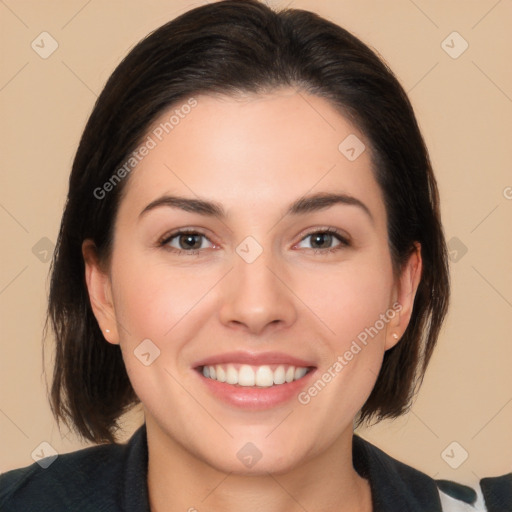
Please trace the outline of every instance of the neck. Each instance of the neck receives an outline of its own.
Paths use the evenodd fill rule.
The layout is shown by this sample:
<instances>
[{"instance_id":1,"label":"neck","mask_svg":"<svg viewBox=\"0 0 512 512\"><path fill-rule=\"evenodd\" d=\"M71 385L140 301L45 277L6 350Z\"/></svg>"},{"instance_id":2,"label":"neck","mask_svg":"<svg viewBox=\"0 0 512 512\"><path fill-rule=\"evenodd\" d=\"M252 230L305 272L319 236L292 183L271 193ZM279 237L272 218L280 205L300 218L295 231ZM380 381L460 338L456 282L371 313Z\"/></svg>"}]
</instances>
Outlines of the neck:
<instances>
[{"instance_id":1,"label":"neck","mask_svg":"<svg viewBox=\"0 0 512 512\"><path fill-rule=\"evenodd\" d=\"M153 422L147 418L146 423L148 442L148 487L151 512L173 512L177 511L200 512L207 510L213 512L238 512L242 503L244 512L254 512L264 510L268 512L300 512L317 510L337 512L372 512L370 483L358 475L352 464L352 428L348 429L324 452L285 473L268 473L253 475L244 475L222 472L187 451L167 435Z\"/></svg>"}]
</instances>

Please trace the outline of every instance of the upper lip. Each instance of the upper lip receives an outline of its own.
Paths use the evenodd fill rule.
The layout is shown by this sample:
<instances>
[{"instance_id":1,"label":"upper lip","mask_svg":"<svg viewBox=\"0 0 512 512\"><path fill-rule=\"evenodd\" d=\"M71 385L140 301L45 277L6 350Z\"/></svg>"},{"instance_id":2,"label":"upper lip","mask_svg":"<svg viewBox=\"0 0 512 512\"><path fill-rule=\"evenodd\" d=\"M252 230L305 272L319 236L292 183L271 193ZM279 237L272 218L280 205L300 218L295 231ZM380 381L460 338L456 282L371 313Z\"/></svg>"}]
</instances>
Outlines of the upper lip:
<instances>
[{"instance_id":1,"label":"upper lip","mask_svg":"<svg viewBox=\"0 0 512 512\"><path fill-rule=\"evenodd\" d=\"M193 367L212 366L219 364L235 363L259 366L269 364L280 364L298 367L314 367L313 362L298 358L282 352L269 352L255 353L236 351L215 355L201 360L195 363Z\"/></svg>"}]
</instances>

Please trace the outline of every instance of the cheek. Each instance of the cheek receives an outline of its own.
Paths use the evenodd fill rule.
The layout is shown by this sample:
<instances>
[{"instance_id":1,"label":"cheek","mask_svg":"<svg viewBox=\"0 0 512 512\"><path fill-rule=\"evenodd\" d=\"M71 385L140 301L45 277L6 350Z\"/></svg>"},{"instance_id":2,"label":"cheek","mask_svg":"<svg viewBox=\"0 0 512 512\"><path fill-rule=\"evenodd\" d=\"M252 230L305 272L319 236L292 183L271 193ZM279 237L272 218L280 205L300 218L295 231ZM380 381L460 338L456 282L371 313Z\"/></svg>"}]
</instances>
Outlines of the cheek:
<instances>
[{"instance_id":1,"label":"cheek","mask_svg":"<svg viewBox=\"0 0 512 512\"><path fill-rule=\"evenodd\" d=\"M302 278L303 293L307 293L306 303L314 314L321 319L330 332L333 348L342 349L347 342L355 338L366 329L376 324L379 331L385 332L381 319L391 306L393 283L391 268L375 263L373 265L359 264L340 266L339 270L327 272L306 278Z\"/></svg>"},{"instance_id":2,"label":"cheek","mask_svg":"<svg viewBox=\"0 0 512 512\"><path fill-rule=\"evenodd\" d=\"M180 390L170 375L174 375L174 366L179 363L183 347L187 341L187 336L183 334L183 329L188 327L190 321L195 319L194 314L198 301L207 289L206 284L189 272L180 271L167 265L151 263L141 254L134 253L128 257L118 259L116 266L112 265L113 290L116 318L119 326L120 343L126 368L131 382L138 396L145 405L149 404L155 408L155 413L165 416L165 410L156 413L161 405L155 402L156 390L167 390L170 396L179 396ZM141 358L144 353L149 353L150 364L146 366Z\"/></svg>"},{"instance_id":3,"label":"cheek","mask_svg":"<svg viewBox=\"0 0 512 512\"><path fill-rule=\"evenodd\" d=\"M373 265L350 265L325 275L317 275L314 280L303 281L303 290L310 289L307 304L321 321L318 325L324 325L322 332L327 333L321 338L317 338L323 345L321 352L323 356L317 383L303 395L301 403L310 405L315 414L320 414L326 403L333 403L333 422L339 421L339 416L348 412L348 416L356 413L371 392L379 372L384 352L384 342L389 322L396 314L391 302L393 285L391 268L375 260ZM323 398L313 398L321 394Z\"/></svg>"},{"instance_id":4,"label":"cheek","mask_svg":"<svg viewBox=\"0 0 512 512\"><path fill-rule=\"evenodd\" d=\"M119 263L113 276L115 309L118 320L125 327L124 334L131 344L146 338L153 339L158 343L170 336L175 326L185 320L188 314L193 312L202 296L215 284L215 277L206 273L200 274L187 269L171 268L167 265L161 264L154 264L150 265L134 257L130 259L125 259Z\"/></svg>"}]
</instances>

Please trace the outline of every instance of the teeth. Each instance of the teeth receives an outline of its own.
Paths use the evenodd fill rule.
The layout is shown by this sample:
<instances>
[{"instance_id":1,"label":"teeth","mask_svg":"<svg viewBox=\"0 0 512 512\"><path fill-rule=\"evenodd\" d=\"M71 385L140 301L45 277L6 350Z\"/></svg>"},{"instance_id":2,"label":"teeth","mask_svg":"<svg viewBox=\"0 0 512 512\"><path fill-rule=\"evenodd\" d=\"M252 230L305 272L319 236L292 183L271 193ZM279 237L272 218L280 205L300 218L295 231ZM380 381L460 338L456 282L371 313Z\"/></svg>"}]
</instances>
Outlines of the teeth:
<instances>
[{"instance_id":1,"label":"teeth","mask_svg":"<svg viewBox=\"0 0 512 512\"><path fill-rule=\"evenodd\" d=\"M219 366L217 367L216 376L216 380L220 381L221 382L225 382L226 380L226 373L222 367L223 366Z\"/></svg>"},{"instance_id":2,"label":"teeth","mask_svg":"<svg viewBox=\"0 0 512 512\"><path fill-rule=\"evenodd\" d=\"M286 375L285 371L284 366L280 366L274 371L274 374L273 378L274 384L283 384L286 380Z\"/></svg>"},{"instance_id":3,"label":"teeth","mask_svg":"<svg viewBox=\"0 0 512 512\"><path fill-rule=\"evenodd\" d=\"M302 378L308 373L308 369L304 367L299 367L280 365L273 370L267 365L258 366L254 367L249 365L240 365L238 369L232 364L226 365L203 366L203 375L208 378L234 385L238 385L246 387L269 387L291 382Z\"/></svg>"},{"instance_id":4,"label":"teeth","mask_svg":"<svg viewBox=\"0 0 512 512\"><path fill-rule=\"evenodd\" d=\"M236 369L231 365L228 365L226 372L226 382L229 384L238 384L238 373Z\"/></svg>"},{"instance_id":5,"label":"teeth","mask_svg":"<svg viewBox=\"0 0 512 512\"><path fill-rule=\"evenodd\" d=\"M267 366L259 366L256 372L255 379L255 384L260 387L268 387L274 385L274 376L272 370Z\"/></svg>"},{"instance_id":6,"label":"teeth","mask_svg":"<svg viewBox=\"0 0 512 512\"><path fill-rule=\"evenodd\" d=\"M297 380L301 378L307 373L307 369L305 368L300 368L300 367L295 369L294 380ZM212 378L215 378L215 374L213 374L213 376L211 375Z\"/></svg>"},{"instance_id":7,"label":"teeth","mask_svg":"<svg viewBox=\"0 0 512 512\"><path fill-rule=\"evenodd\" d=\"M242 386L255 386L255 374L252 368L248 365L244 365L239 369L238 380L238 384Z\"/></svg>"}]
</instances>

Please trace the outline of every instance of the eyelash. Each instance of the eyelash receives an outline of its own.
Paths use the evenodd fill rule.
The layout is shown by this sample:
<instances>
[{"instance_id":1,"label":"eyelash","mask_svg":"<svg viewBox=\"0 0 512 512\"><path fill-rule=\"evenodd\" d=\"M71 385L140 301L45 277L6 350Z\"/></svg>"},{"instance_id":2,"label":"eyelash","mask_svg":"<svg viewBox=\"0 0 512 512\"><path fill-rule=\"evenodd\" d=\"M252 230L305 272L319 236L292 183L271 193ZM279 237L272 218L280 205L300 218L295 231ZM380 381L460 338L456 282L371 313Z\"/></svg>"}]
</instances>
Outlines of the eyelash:
<instances>
[{"instance_id":1,"label":"eyelash","mask_svg":"<svg viewBox=\"0 0 512 512\"><path fill-rule=\"evenodd\" d=\"M304 235L304 236L299 243L306 239L308 237L317 234L332 234L341 243L335 247L324 249L310 249L316 254L326 255L337 252L339 250L351 246L350 241L335 228L318 228ZM171 240L182 235L190 234L203 236L203 237L208 238L205 234L193 229L183 229L165 235L158 241L157 245L169 251L179 255L184 254L191 256L200 255L200 252L204 249L199 249L187 251L180 249L172 248L167 245Z\"/></svg>"}]
</instances>

